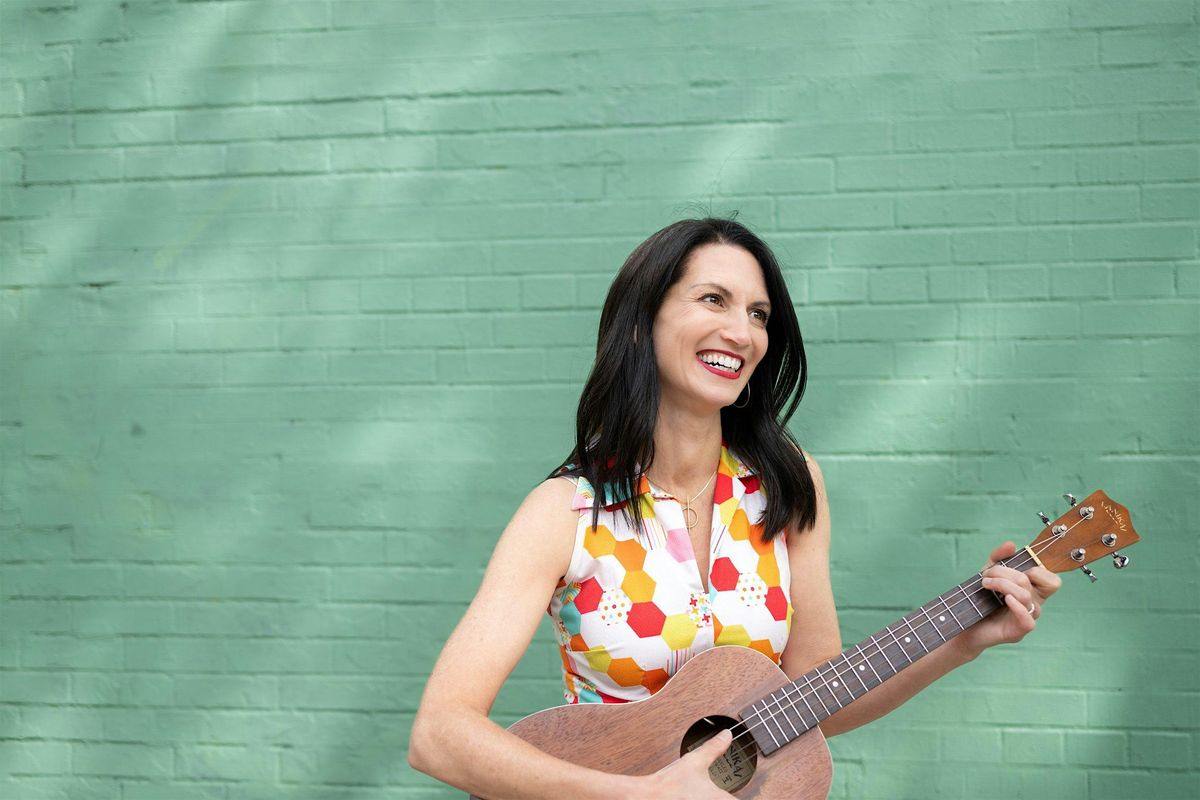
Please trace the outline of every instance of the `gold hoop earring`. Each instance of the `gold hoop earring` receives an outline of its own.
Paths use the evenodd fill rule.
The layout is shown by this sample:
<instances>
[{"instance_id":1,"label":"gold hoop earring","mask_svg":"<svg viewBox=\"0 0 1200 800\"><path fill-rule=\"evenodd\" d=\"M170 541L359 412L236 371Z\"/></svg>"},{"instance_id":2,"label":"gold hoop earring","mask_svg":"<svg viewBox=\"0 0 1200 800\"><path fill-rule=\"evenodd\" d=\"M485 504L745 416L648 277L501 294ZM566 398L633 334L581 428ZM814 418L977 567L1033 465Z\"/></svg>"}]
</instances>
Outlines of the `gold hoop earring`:
<instances>
[{"instance_id":1,"label":"gold hoop earring","mask_svg":"<svg viewBox=\"0 0 1200 800\"><path fill-rule=\"evenodd\" d=\"M746 388L746 402L740 405L735 402L731 407L738 408L745 408L749 404L750 396L750 385L748 382L745 388ZM739 395L740 398L740 392Z\"/></svg>"}]
</instances>

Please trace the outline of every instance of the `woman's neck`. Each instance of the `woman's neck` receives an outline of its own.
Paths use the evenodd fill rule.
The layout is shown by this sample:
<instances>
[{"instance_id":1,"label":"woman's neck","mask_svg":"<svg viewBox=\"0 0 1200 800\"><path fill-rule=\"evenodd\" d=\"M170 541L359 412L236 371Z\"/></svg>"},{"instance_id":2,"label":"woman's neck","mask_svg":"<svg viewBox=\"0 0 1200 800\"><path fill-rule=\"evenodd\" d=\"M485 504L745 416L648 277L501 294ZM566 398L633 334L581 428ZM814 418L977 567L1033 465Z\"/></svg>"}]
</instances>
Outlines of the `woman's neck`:
<instances>
[{"instance_id":1,"label":"woman's neck","mask_svg":"<svg viewBox=\"0 0 1200 800\"><path fill-rule=\"evenodd\" d=\"M711 477L720 457L722 434L719 414L703 419L688 415L674 414L661 408L654 431L654 458L649 470L650 480L658 486L673 491L694 491Z\"/></svg>"}]
</instances>

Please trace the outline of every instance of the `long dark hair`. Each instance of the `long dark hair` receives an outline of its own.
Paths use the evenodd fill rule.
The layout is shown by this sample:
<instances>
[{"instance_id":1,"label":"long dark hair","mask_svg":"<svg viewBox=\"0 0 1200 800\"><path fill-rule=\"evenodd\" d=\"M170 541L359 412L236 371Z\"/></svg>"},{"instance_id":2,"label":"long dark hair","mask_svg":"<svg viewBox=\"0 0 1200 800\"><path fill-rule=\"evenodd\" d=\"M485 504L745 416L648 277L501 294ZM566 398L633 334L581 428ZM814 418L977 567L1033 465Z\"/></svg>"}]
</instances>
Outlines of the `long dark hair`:
<instances>
[{"instance_id":1,"label":"long dark hair","mask_svg":"<svg viewBox=\"0 0 1200 800\"><path fill-rule=\"evenodd\" d=\"M744 408L728 406L720 410L724 443L756 472L768 499L762 522L764 541L769 541L793 522L803 531L816 521L815 485L801 453L786 426L801 400L806 382L806 359L798 322L779 265L767 244L742 224L731 219L709 218L680 220L651 235L631 252L611 285L601 314L595 362L581 395L576 418L576 445L567 458L549 477L563 475L582 476L596 489L591 525L596 526L608 484L624 497L634 498L641 474L649 469L654 459L653 434L659 407L659 377L653 348L652 325L669 289L682 277L686 260L695 248L715 242L744 248L757 260L763 275L772 310L767 322L769 348L749 380L750 400ZM640 502L624 503L626 516L639 531L642 523Z\"/></svg>"}]
</instances>

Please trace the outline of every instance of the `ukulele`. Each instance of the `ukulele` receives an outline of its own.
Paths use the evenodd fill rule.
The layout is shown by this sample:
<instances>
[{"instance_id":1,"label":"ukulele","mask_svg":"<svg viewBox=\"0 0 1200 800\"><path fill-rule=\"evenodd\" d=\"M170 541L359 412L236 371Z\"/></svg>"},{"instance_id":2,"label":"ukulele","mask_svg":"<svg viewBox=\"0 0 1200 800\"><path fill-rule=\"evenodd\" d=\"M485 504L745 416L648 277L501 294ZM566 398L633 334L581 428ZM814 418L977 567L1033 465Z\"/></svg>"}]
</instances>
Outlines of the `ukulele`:
<instances>
[{"instance_id":1,"label":"ukulele","mask_svg":"<svg viewBox=\"0 0 1200 800\"><path fill-rule=\"evenodd\" d=\"M708 768L713 783L740 798L826 799L832 779L832 760L818 723L958 634L1003 607L1003 595L983 588L980 572L792 682L767 656L743 646L714 647L691 658L653 697L623 704L563 705L529 715L510 726L508 730L551 755L579 765L613 773L637 775L653 774L727 727L734 733L730 748ZM1119 570L1130 560L1116 550L1140 541L1127 510L1098 489L1080 503L1066 493L1072 509L1053 521L1039 513L1046 526L1032 543L999 563L1024 572L1039 564L1058 574L1079 567L1093 582L1097 579L1086 565L1108 554Z\"/></svg>"}]
</instances>

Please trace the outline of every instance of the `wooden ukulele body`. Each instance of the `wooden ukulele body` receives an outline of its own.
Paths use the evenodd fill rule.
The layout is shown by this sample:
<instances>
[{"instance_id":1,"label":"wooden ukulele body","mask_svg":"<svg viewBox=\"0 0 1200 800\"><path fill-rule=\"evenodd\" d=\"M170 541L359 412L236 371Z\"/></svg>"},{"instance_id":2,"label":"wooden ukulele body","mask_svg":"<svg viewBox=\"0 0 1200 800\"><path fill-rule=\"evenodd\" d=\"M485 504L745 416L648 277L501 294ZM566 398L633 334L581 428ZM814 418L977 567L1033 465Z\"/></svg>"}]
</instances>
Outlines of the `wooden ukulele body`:
<instances>
[{"instance_id":1,"label":"wooden ukulele body","mask_svg":"<svg viewBox=\"0 0 1200 800\"><path fill-rule=\"evenodd\" d=\"M980 572L793 682L767 656L746 647L725 646L703 651L690 660L653 697L632 703L569 705L545 710L520 719L509 730L547 753L580 766L626 775L649 775L667 766L724 727L734 728L732 747L709 768L714 783L739 798L826 799L832 780L832 761L818 723L964 630L1004 607L1003 594L982 585ZM1130 560L1116 551L1140 541L1127 509L1098 489L1080 502L1067 493L1071 509L1046 525L1032 543L999 563L1024 572L1038 566L1056 573L1072 571L1111 554L1118 569ZM739 721L743 710L758 736L771 755L765 755ZM764 720L748 708L754 703L768 715Z\"/></svg>"},{"instance_id":2,"label":"wooden ukulele body","mask_svg":"<svg viewBox=\"0 0 1200 800\"><path fill-rule=\"evenodd\" d=\"M612 773L640 776L655 773L721 729L738 721L738 714L753 702L791 682L767 656L746 647L721 646L700 653L685 664L655 696L631 703L566 705L537 712L514 723L508 730L549 754L578 765ZM815 727L768 757L759 752L748 733L740 736L710 773L715 783L739 798L826 799L832 779L832 761L821 730ZM744 730L740 725L734 728L735 735Z\"/></svg>"}]
</instances>

